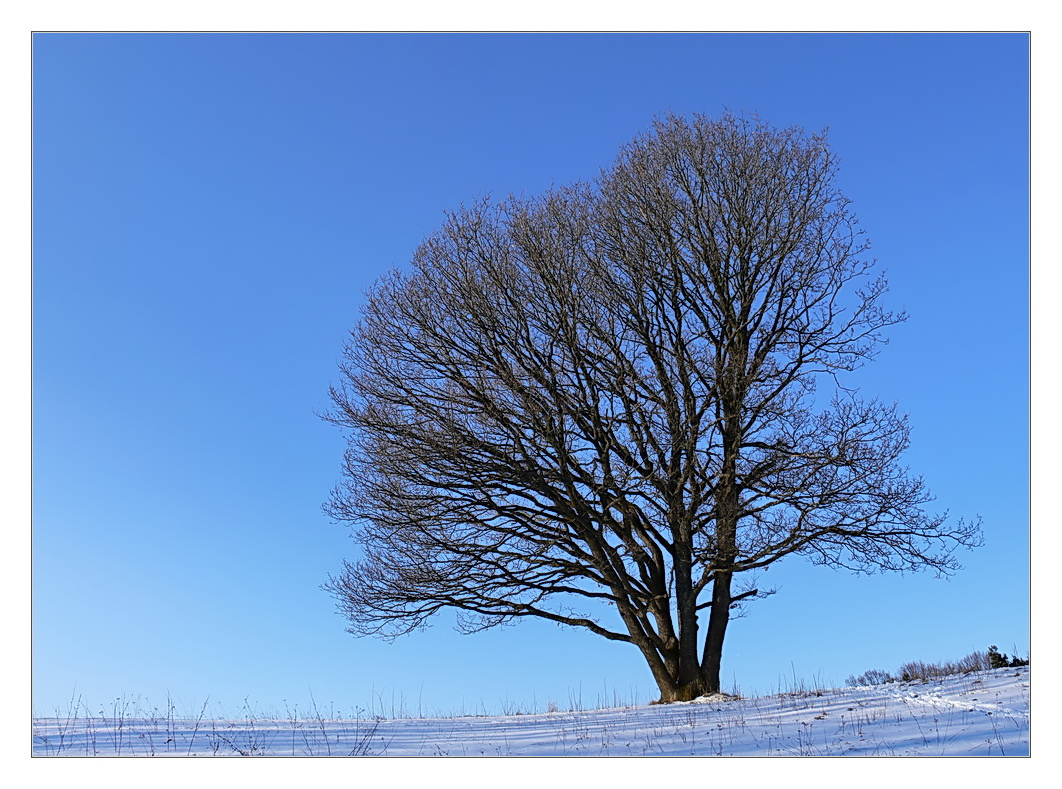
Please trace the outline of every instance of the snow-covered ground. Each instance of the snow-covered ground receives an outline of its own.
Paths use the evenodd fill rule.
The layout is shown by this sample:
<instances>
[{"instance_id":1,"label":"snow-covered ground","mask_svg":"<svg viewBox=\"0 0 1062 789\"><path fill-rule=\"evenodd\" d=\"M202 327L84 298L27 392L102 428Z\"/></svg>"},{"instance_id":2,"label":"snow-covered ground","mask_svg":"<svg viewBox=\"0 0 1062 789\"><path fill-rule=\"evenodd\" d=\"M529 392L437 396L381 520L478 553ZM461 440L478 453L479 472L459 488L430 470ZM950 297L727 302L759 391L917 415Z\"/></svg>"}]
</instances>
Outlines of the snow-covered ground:
<instances>
[{"instance_id":1,"label":"snow-covered ground","mask_svg":"<svg viewBox=\"0 0 1062 789\"><path fill-rule=\"evenodd\" d=\"M1022 666L922 682L829 690L805 689L759 698L710 697L686 703L490 717L328 719L321 717L276 719L251 716L234 720L176 719L164 714L97 716L76 715L66 718L34 718L33 755L170 756L234 755L391 756L885 756L1030 756L1030 668Z\"/></svg>"}]
</instances>

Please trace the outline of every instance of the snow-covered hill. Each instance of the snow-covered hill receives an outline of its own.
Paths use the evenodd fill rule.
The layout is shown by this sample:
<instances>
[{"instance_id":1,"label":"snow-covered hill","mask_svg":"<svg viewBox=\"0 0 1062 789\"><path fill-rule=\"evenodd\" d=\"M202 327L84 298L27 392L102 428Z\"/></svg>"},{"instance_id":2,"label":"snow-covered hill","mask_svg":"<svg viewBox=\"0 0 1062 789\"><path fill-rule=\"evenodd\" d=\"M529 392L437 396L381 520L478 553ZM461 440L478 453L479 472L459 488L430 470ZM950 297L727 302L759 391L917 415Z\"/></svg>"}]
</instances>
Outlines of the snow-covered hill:
<instances>
[{"instance_id":1,"label":"snow-covered hill","mask_svg":"<svg viewBox=\"0 0 1062 789\"><path fill-rule=\"evenodd\" d=\"M803 690L758 698L709 697L687 703L498 717L305 719L292 716L287 719L179 720L167 716L35 718L33 730L33 755L112 756L185 755L558 756L787 756L946 755L1025 756L1030 754L1030 670L1026 667L967 674L933 681L830 690Z\"/></svg>"}]
</instances>

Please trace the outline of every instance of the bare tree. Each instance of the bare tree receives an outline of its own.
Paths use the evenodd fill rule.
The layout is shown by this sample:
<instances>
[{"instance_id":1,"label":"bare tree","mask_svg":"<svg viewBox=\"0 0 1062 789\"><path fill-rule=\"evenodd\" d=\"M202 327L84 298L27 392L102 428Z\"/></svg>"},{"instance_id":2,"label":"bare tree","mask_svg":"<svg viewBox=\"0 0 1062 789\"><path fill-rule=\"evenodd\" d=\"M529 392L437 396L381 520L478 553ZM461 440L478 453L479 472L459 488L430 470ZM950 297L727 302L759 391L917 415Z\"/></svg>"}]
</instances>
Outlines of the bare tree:
<instances>
[{"instance_id":1,"label":"bare tree","mask_svg":"<svg viewBox=\"0 0 1062 789\"><path fill-rule=\"evenodd\" d=\"M922 482L899 464L909 440L908 421L891 406L861 399L844 381L885 343L882 330L905 319L878 305L887 283L876 275L846 198L834 186L836 163L824 137L729 115L721 119L665 117L627 146L596 182L552 190L543 197L477 204L457 212L416 251L411 273L394 272L372 287L346 350L328 419L351 431L342 482L325 510L353 525L364 554L327 584L354 633L393 637L418 628L440 609L456 609L461 628L473 631L532 615L635 645L643 654L666 702L718 691L723 640L734 607L770 592L745 579L789 554L855 570L956 570L955 549L980 544L979 521L953 524L922 509L931 499Z\"/></svg>"}]
</instances>

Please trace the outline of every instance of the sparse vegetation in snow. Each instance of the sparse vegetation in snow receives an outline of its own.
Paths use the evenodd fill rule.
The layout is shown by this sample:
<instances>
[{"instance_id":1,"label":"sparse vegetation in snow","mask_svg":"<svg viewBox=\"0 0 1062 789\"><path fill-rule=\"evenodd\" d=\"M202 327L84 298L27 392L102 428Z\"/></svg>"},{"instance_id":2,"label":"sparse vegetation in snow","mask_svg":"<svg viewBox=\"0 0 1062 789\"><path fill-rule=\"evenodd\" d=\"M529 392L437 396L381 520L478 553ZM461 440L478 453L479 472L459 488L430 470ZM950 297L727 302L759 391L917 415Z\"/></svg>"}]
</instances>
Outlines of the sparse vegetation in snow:
<instances>
[{"instance_id":1,"label":"sparse vegetation in snow","mask_svg":"<svg viewBox=\"0 0 1062 789\"><path fill-rule=\"evenodd\" d=\"M921 680L836 689L809 688L803 684L763 698L744 698L719 694L681 703L560 711L554 703L552 711L508 716L412 717L387 718L358 710L346 717L314 708L308 715L289 709L284 717L263 716L247 706L234 718L207 719L205 703L197 717L175 718L172 704L145 712L138 702L121 701L94 714L78 698L66 715L33 719L33 754L42 756L263 755L292 756L795 756L894 755L1029 756L1030 668L1019 666Z\"/></svg>"}]
</instances>

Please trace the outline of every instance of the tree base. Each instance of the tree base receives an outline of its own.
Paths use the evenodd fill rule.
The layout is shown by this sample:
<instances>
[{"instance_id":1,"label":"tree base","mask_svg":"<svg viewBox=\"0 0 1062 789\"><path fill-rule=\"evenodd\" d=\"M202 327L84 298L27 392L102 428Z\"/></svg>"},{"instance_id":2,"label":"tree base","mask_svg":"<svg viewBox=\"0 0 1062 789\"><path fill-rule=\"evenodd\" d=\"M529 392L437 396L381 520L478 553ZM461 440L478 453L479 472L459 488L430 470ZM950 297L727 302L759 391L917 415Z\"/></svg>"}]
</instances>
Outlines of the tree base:
<instances>
[{"instance_id":1,"label":"tree base","mask_svg":"<svg viewBox=\"0 0 1062 789\"><path fill-rule=\"evenodd\" d=\"M661 688L661 694L657 704L666 704L670 703L691 701L709 693L703 683L699 682L695 682L680 686Z\"/></svg>"}]
</instances>

